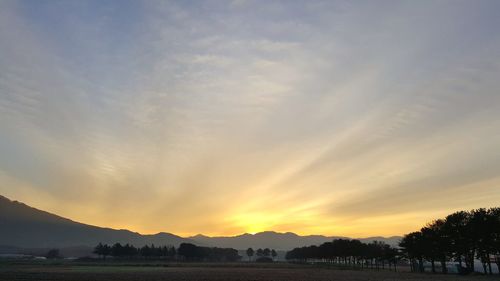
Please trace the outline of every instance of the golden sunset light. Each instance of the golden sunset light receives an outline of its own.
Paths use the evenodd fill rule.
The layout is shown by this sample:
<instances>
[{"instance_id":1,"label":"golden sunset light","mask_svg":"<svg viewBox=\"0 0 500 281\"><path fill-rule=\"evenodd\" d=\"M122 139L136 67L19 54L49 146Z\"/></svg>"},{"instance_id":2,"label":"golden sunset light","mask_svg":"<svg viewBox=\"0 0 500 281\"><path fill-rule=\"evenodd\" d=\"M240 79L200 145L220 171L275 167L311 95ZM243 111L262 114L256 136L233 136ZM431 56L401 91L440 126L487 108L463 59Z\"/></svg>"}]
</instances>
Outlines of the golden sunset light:
<instances>
[{"instance_id":1,"label":"golden sunset light","mask_svg":"<svg viewBox=\"0 0 500 281\"><path fill-rule=\"evenodd\" d=\"M166 267L197 263L184 280L210 280L204 263L238 262L234 268L222 268L221 280L241 280L240 266L260 262L289 264L273 269L272 281L290 279L345 280L334 275L289 275L284 268L313 267L386 270L416 273L494 274L500 265L500 118L500 1L411 1L381 0L374 1L184 0L0 0L0 281L35 280L14 278L13 262L2 268L3 259L35 261L34 266L52 264L45 259L90 263L89 271L102 263ZM407 280L405 275L383 275L378 279L369 275L349 280ZM125 275L99 275L102 280L131 280ZM166 277L140 276L144 280L179 280L165 272ZM66 280L62 276L32 275L41 280ZM266 280L257 265L257 273L244 280ZM422 274L412 280L432 280Z\"/></svg>"}]
</instances>

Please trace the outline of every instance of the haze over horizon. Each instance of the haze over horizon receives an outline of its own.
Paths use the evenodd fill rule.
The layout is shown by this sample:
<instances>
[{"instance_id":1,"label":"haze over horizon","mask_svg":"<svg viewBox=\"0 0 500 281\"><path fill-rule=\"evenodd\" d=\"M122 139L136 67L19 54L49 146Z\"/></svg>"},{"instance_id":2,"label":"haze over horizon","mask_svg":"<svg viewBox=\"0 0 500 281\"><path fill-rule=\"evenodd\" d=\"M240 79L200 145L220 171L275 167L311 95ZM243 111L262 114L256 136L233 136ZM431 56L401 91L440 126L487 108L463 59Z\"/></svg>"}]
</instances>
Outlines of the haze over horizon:
<instances>
[{"instance_id":1,"label":"haze over horizon","mask_svg":"<svg viewBox=\"0 0 500 281\"><path fill-rule=\"evenodd\" d=\"M168 232L183 236L202 234L212 236L271 231L356 237L401 235L457 210L496 206L500 200L500 66L500 1L245 1L4 1L0 2L0 195L82 223L147 233Z\"/></svg>"}]
</instances>

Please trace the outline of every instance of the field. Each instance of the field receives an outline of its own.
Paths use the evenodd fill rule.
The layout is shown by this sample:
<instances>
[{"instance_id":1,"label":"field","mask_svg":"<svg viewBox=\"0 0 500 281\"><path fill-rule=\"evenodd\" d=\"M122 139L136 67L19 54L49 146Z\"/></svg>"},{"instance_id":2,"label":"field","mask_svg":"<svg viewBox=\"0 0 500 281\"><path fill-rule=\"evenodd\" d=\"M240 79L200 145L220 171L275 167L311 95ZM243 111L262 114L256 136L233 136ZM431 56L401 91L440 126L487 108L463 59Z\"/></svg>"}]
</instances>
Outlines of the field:
<instances>
[{"instance_id":1,"label":"field","mask_svg":"<svg viewBox=\"0 0 500 281\"><path fill-rule=\"evenodd\" d=\"M350 270L334 268L323 268L282 264L268 265L263 266L257 265L252 266L241 264L174 264L170 265L138 264L121 265L111 264L73 264L69 263L57 264L31 264L27 263L21 264L0 264L0 281L26 281L30 280L45 281L129 281L137 280L144 281L160 281L164 280L181 281L201 280L210 281L222 280L251 281L271 280L275 281L302 280L306 281L339 280L357 281L366 280L374 281L405 280L415 281L422 280L498 280L498 276L467 276L447 275L415 274L407 272L400 272L365 270Z\"/></svg>"}]
</instances>

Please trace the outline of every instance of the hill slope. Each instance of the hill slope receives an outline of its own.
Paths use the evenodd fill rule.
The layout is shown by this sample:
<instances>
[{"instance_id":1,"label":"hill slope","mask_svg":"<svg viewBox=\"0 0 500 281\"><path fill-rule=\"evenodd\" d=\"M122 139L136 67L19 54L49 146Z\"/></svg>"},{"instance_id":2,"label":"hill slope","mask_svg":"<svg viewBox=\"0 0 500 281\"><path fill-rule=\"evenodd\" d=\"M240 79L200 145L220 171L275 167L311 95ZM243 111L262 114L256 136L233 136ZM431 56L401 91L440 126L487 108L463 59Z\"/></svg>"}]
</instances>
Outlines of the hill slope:
<instances>
[{"instance_id":1,"label":"hill slope","mask_svg":"<svg viewBox=\"0 0 500 281\"><path fill-rule=\"evenodd\" d=\"M63 247L80 246L94 246L100 242L111 244L118 242L123 243L129 243L140 246L153 243L159 245L178 245L183 242L193 242L187 239L168 233L160 233L153 235L143 235L126 230L118 230L93 226L80 223L46 212L30 207L22 203L16 201L12 201L0 195L0 245L4 245L29 248Z\"/></svg>"}]
</instances>

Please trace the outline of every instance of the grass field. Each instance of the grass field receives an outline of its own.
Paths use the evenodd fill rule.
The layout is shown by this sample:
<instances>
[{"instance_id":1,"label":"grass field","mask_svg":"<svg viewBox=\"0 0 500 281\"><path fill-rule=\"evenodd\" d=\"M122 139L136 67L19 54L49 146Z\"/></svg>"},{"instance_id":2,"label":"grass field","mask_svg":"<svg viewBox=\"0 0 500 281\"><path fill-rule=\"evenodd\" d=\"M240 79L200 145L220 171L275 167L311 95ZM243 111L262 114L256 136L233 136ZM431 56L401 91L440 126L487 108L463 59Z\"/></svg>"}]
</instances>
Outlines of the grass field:
<instances>
[{"instance_id":1,"label":"grass field","mask_svg":"<svg viewBox=\"0 0 500 281\"><path fill-rule=\"evenodd\" d=\"M69 263L53 264L8 263L0 265L0 281L19 281L23 280L54 281L155 281L165 280L178 281L204 280L209 281L215 280L256 281L264 280L287 281L312 280L316 281L329 280L346 280L350 281L365 280L377 281L382 280L410 280L414 281L421 280L498 280L498 276L471 276L416 274L406 272L376 271L368 270L352 270L329 268L323 268L284 264L266 265L262 266L258 265L252 266L241 264L174 264L170 265L135 264L73 264Z\"/></svg>"}]
</instances>

